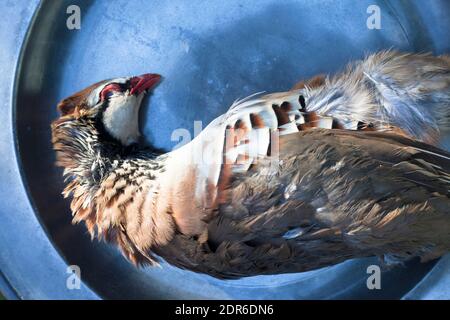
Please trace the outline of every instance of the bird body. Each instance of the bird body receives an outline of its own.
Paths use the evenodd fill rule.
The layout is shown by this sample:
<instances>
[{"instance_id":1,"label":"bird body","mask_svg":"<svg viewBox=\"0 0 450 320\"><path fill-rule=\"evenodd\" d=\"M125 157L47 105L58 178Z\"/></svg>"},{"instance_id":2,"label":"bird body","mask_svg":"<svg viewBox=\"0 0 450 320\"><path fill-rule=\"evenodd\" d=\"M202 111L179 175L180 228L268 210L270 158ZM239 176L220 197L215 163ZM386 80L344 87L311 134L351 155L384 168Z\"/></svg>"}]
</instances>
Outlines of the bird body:
<instances>
[{"instance_id":1,"label":"bird body","mask_svg":"<svg viewBox=\"0 0 450 320\"><path fill-rule=\"evenodd\" d=\"M141 97L160 77L149 75L101 82L61 102L58 107L64 115L52 124L54 148L57 152L57 164L64 167L68 183L63 195L72 197L71 208L75 222L84 221L90 233L119 246L126 257L136 264L156 264L159 256L176 266L222 278L236 278L254 275L307 271L357 257L378 256L401 261L418 256L424 261L438 257L450 249L450 154L425 142L437 144L440 130L447 130L450 98L450 63L447 57L382 52L352 65L343 74L302 84L288 92L265 95L258 94L235 102L227 112L214 120L190 143L166 153L137 146L135 123L121 129L121 121L135 121Z\"/></svg>"}]
</instances>

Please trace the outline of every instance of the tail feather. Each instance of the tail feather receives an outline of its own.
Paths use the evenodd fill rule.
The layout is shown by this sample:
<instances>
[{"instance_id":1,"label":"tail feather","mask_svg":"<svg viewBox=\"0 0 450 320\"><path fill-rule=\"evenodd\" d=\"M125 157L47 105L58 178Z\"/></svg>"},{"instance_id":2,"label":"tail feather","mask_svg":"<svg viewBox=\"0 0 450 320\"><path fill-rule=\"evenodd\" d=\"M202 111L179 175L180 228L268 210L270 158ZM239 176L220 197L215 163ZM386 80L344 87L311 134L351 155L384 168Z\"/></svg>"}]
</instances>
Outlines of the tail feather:
<instances>
[{"instance_id":1,"label":"tail feather","mask_svg":"<svg viewBox=\"0 0 450 320\"><path fill-rule=\"evenodd\" d=\"M307 110L314 111L320 114L346 119L369 121L384 127L395 127L404 131L411 137L434 144L438 145L443 133L450 133L450 56L433 56L429 54L419 54L401 53L394 51L383 51L366 57L363 61L350 64L346 71L331 78L321 86L305 91L307 102Z\"/></svg>"}]
</instances>

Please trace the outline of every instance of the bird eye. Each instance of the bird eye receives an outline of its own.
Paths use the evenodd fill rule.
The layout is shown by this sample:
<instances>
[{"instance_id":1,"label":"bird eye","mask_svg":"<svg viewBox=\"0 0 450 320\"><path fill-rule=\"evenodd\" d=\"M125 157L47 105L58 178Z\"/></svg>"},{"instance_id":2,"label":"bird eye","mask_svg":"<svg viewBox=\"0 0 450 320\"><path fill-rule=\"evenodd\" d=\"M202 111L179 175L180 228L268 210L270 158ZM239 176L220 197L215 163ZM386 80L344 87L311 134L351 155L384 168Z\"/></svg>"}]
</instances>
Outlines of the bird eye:
<instances>
[{"instance_id":1,"label":"bird eye","mask_svg":"<svg viewBox=\"0 0 450 320\"><path fill-rule=\"evenodd\" d=\"M109 90L104 93L104 97L108 98L113 95L114 92L111 90Z\"/></svg>"},{"instance_id":2,"label":"bird eye","mask_svg":"<svg viewBox=\"0 0 450 320\"><path fill-rule=\"evenodd\" d=\"M112 84L109 84L103 88L100 94L100 97L101 101L105 100L109 98L116 92L122 92L122 89L120 85L115 83L110 83Z\"/></svg>"}]
</instances>

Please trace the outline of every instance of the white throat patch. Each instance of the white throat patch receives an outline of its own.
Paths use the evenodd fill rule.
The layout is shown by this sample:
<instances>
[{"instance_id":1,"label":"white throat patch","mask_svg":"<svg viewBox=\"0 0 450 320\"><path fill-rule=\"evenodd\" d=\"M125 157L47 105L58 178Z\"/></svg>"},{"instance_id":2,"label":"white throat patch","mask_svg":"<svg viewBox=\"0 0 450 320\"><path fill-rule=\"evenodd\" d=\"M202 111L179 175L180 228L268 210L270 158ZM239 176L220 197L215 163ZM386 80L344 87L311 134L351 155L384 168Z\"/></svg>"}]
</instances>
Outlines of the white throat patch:
<instances>
[{"instance_id":1,"label":"white throat patch","mask_svg":"<svg viewBox=\"0 0 450 320\"><path fill-rule=\"evenodd\" d=\"M138 96L130 96L126 94L115 95L110 98L109 104L103 114L103 119L102 119L105 129L115 138L119 140L122 144L126 146L131 144L137 142L140 135L139 130L139 125L138 121L140 104L144 95L142 94Z\"/></svg>"}]
</instances>

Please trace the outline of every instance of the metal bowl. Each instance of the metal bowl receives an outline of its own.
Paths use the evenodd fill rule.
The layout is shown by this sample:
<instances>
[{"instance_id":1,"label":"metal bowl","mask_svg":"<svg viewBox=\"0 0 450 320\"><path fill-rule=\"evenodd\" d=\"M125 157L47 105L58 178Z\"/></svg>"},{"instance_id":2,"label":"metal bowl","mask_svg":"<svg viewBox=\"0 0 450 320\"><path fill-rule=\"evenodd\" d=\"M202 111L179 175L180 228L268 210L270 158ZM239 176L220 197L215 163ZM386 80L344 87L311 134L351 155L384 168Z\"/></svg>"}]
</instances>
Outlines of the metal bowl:
<instances>
[{"instance_id":1,"label":"metal bowl","mask_svg":"<svg viewBox=\"0 0 450 320\"><path fill-rule=\"evenodd\" d=\"M50 139L50 122L57 117L55 106L60 99L94 82L106 78L152 72L161 73L165 78L145 104L142 113L142 130L149 142L168 150L178 142L170 140L173 129L185 128L193 132L194 121L203 121L203 126L227 109L234 99L260 91L279 91L288 89L297 81L317 74L336 72L348 62L380 49L393 48L408 51L450 52L449 27L450 2L444 0L426 1L313 1L309 0L211 1L50 1L22 0L1 4L4 16L0 24L0 37L4 51L0 52L0 69L5 80L0 85L3 108L0 117L0 142L2 153L0 171L0 289L10 298L94 299L99 298L214 298L267 299L362 298L450 298L450 256L424 265L413 261L402 267L382 271L382 290L369 290L366 285L368 265L379 263L374 259L351 260L335 266L305 273L254 277L240 280L222 281L203 275L181 270L165 264L160 268L137 269L123 259L116 249L103 243L91 242L83 226L71 226L69 204L60 194L63 187L60 169L55 168ZM69 30L66 25L68 5L77 3L81 10L81 29ZM66 287L67 265L78 265L81 269L82 284L79 290ZM368 6L374 4L381 9L381 29L369 29L366 24Z\"/></svg>"}]
</instances>

